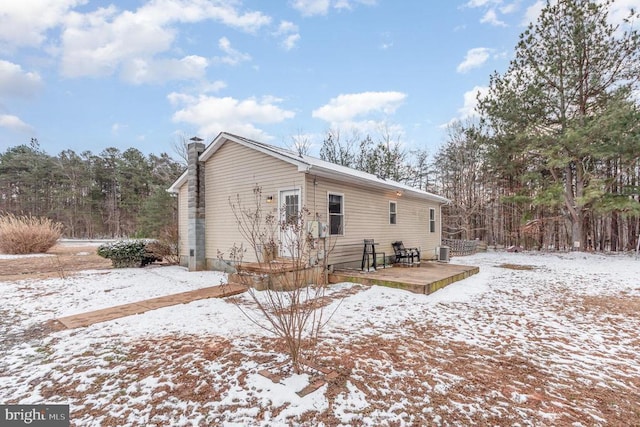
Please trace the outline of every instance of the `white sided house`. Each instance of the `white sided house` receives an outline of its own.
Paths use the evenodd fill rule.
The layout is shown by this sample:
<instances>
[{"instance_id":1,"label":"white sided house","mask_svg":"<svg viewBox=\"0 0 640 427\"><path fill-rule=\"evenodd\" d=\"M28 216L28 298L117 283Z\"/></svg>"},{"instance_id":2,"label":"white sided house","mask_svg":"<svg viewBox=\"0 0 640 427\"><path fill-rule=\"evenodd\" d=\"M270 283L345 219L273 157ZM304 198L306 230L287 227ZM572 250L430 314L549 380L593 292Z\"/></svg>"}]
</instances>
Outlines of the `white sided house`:
<instances>
[{"instance_id":1,"label":"white sided house","mask_svg":"<svg viewBox=\"0 0 640 427\"><path fill-rule=\"evenodd\" d=\"M445 198L373 175L284 149L227 133L220 133L206 148L203 143L195 142L188 145L188 169L168 190L178 196L180 263L192 270L214 269L223 270L228 268L228 255L232 247L242 244L247 248L248 242L243 241L230 202L236 200L253 201L256 185L261 188L260 202L264 211L282 218L286 210L307 210L309 218L304 220L312 227L316 237L330 240L332 249L328 254L327 264L338 268L345 266L360 266L364 239L374 239L377 253L385 253L389 262L393 259L392 242L403 241L405 246L421 248L422 259L434 259L441 240L441 206L449 201ZM253 252L247 251L243 261L255 263ZM281 247L278 256L287 258L286 249Z\"/></svg>"}]
</instances>

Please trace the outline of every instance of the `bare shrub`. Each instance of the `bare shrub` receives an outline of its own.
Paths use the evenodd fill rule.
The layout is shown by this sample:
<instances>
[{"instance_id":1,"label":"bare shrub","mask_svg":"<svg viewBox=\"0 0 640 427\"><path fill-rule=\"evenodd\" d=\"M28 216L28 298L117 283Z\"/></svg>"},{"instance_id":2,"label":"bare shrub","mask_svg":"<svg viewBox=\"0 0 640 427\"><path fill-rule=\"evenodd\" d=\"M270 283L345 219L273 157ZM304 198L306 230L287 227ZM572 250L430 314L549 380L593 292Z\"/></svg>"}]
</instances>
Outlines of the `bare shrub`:
<instances>
[{"instance_id":1,"label":"bare shrub","mask_svg":"<svg viewBox=\"0 0 640 427\"><path fill-rule=\"evenodd\" d=\"M180 259L179 254L179 234L177 224L176 224L165 227L160 233L158 238L158 242L161 248L158 248L159 254L164 260L166 262L172 265L179 264Z\"/></svg>"},{"instance_id":2,"label":"bare shrub","mask_svg":"<svg viewBox=\"0 0 640 427\"><path fill-rule=\"evenodd\" d=\"M307 230L309 211L304 208L299 209L283 206L284 217L279 218L272 212L264 212L262 205L262 190L257 186L253 190L254 200L248 205L244 205L239 195L230 203L239 231L248 247L242 243L231 248L230 257L238 272L236 277L250 288L248 292L262 316L256 316L240 304L236 304L247 318L258 326L283 339L294 372L300 373L302 358L311 358L321 331L333 314L324 312L327 283L326 278L327 268L326 261L328 253L326 239L316 239ZM258 261L257 266L243 263L243 257L247 250L252 251ZM251 275L251 270L266 274ZM224 254L219 254L219 259L224 260ZM256 290L256 286L261 287L263 291ZM286 253L286 257L278 256Z\"/></svg>"},{"instance_id":3,"label":"bare shrub","mask_svg":"<svg viewBox=\"0 0 640 427\"><path fill-rule=\"evenodd\" d=\"M8 213L0 216L0 251L9 254L21 254L44 253L54 246L62 234L63 225L44 217L34 217L30 215L22 215L20 216Z\"/></svg>"}]
</instances>

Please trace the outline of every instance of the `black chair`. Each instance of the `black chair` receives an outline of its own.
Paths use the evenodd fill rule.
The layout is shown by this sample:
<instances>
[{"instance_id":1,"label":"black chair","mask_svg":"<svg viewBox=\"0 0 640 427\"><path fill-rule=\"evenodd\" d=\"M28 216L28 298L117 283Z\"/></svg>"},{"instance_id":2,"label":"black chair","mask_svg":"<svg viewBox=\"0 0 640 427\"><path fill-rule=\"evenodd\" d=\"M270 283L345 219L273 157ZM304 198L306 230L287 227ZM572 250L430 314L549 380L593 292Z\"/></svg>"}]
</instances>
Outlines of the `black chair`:
<instances>
[{"instance_id":1,"label":"black chair","mask_svg":"<svg viewBox=\"0 0 640 427\"><path fill-rule=\"evenodd\" d=\"M402 263L406 265L413 265L414 263L419 264L420 262L420 250L417 248L405 248L402 241L397 241L392 243L392 246L394 250L395 258L395 263Z\"/></svg>"},{"instance_id":2,"label":"black chair","mask_svg":"<svg viewBox=\"0 0 640 427\"><path fill-rule=\"evenodd\" d=\"M372 266L374 270L377 269L377 257L374 240L372 239L364 239L364 246L362 260L361 268L363 271L369 271ZM386 254L382 251L383 261L383 268L386 268L385 262ZM365 263L368 268L365 269Z\"/></svg>"}]
</instances>

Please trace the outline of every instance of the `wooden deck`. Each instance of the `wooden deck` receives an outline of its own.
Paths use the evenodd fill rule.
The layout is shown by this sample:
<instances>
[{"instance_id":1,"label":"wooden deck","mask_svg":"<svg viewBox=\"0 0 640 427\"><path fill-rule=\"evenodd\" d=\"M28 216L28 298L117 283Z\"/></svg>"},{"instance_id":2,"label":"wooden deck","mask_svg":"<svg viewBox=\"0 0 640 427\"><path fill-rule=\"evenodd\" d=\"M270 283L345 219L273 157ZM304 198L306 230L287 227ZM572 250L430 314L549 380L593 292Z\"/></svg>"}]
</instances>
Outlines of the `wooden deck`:
<instances>
[{"instance_id":1,"label":"wooden deck","mask_svg":"<svg viewBox=\"0 0 640 427\"><path fill-rule=\"evenodd\" d=\"M363 272L355 270L338 270L329 275L329 283L349 282L367 285L377 285L406 290L416 293L425 294L430 294L450 284L464 279L479 272L479 267L444 263L422 261L419 267L394 266L384 269L380 268L374 272Z\"/></svg>"}]
</instances>

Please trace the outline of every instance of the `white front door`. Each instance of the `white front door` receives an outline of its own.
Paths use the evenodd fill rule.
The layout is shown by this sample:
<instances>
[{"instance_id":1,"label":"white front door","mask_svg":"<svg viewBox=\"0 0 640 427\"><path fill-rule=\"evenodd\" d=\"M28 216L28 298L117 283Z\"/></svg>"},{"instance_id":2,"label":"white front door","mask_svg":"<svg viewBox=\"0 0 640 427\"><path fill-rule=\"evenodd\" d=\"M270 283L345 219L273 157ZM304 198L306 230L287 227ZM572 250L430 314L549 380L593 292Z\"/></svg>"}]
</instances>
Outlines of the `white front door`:
<instances>
[{"instance_id":1,"label":"white front door","mask_svg":"<svg viewBox=\"0 0 640 427\"><path fill-rule=\"evenodd\" d=\"M300 219L300 189L286 190L280 191L279 204L280 215L279 216L281 222L280 233L280 256L287 257L292 257L297 253L298 243L296 229L298 228Z\"/></svg>"}]
</instances>

